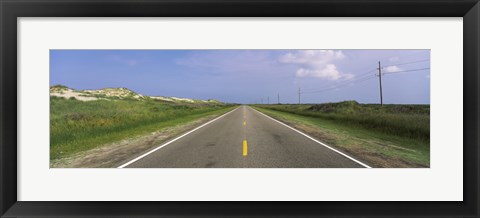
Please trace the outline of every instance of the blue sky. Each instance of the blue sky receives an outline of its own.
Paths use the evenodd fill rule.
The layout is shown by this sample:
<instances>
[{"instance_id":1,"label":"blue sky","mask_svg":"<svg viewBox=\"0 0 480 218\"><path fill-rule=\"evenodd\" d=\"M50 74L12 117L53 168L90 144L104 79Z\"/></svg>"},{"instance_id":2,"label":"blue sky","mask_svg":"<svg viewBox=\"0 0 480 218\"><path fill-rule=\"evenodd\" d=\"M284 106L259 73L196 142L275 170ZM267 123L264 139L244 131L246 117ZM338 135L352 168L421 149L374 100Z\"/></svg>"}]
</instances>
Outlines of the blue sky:
<instances>
[{"instance_id":1,"label":"blue sky","mask_svg":"<svg viewBox=\"0 0 480 218\"><path fill-rule=\"evenodd\" d=\"M50 50L50 85L62 84L75 89L97 89L109 87L124 87L141 94L153 96L169 96L202 99L217 99L225 102L248 103L267 103L267 98L273 103L277 103L277 95L280 95L280 103L298 103L298 89L301 89L301 103L312 103L335 102L347 100L355 100L362 103L379 103L379 94L378 63L381 62L383 75L382 77L384 104L430 104L430 50Z\"/></svg>"}]
</instances>

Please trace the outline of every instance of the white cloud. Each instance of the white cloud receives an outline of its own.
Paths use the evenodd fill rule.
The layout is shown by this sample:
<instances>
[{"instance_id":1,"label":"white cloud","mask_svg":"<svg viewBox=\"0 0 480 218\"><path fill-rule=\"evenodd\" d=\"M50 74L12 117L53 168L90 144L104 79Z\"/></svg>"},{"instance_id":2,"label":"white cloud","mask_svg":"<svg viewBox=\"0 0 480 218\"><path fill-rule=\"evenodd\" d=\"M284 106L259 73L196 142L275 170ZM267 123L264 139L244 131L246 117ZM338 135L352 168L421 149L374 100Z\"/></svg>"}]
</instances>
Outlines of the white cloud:
<instances>
[{"instance_id":1,"label":"white cloud","mask_svg":"<svg viewBox=\"0 0 480 218\"><path fill-rule=\"evenodd\" d=\"M312 77L329 78L333 80L336 80L341 78L342 76L343 75L339 72L334 64L328 64L322 69L311 69L301 68L296 71L296 76L299 77Z\"/></svg>"},{"instance_id":2,"label":"white cloud","mask_svg":"<svg viewBox=\"0 0 480 218\"><path fill-rule=\"evenodd\" d=\"M297 64L301 66L296 72L296 77L315 77L328 79L332 80L345 79L350 79L354 77L353 74L349 74L340 72L334 62L346 58L342 51L326 50L302 50L291 53L284 54L279 58L279 62L284 63L293 64Z\"/></svg>"},{"instance_id":3,"label":"white cloud","mask_svg":"<svg viewBox=\"0 0 480 218\"><path fill-rule=\"evenodd\" d=\"M280 58L280 62L287 63L295 63L311 65L323 65L332 61L336 60L340 60L346 57L344 55L342 51L324 50L301 50L294 53L288 53L284 55Z\"/></svg>"},{"instance_id":4,"label":"white cloud","mask_svg":"<svg viewBox=\"0 0 480 218\"><path fill-rule=\"evenodd\" d=\"M402 69L394 65L392 66L388 66L383 68L384 73L385 72L390 72L388 73L393 72L397 72L402 70Z\"/></svg>"}]
</instances>

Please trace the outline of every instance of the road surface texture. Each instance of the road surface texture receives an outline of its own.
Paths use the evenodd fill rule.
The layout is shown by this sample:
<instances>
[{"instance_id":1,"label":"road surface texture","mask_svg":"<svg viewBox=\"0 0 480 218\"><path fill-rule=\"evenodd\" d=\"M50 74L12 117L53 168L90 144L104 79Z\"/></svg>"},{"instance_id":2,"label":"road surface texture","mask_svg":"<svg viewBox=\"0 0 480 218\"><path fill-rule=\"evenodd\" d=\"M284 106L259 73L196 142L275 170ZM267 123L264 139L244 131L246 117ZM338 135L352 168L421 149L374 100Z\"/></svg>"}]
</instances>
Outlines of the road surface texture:
<instances>
[{"instance_id":1,"label":"road surface texture","mask_svg":"<svg viewBox=\"0 0 480 218\"><path fill-rule=\"evenodd\" d=\"M369 167L359 161L314 139L247 106L240 106L232 111L179 137L148 152L124 164L119 168L244 168L348 168Z\"/></svg>"}]
</instances>

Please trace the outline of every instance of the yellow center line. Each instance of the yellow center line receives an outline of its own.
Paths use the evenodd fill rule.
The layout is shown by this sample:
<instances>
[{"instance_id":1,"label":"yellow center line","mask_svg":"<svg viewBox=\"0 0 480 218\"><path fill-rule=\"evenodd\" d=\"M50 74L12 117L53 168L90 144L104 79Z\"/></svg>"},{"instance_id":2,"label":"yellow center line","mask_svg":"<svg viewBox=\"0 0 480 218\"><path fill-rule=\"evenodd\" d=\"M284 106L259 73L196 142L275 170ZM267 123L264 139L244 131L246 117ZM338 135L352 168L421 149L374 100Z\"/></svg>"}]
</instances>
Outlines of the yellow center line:
<instances>
[{"instance_id":1,"label":"yellow center line","mask_svg":"<svg viewBox=\"0 0 480 218\"><path fill-rule=\"evenodd\" d=\"M243 156L247 156L248 154L248 149L247 140L243 140Z\"/></svg>"},{"instance_id":2,"label":"yellow center line","mask_svg":"<svg viewBox=\"0 0 480 218\"><path fill-rule=\"evenodd\" d=\"M246 131L246 113L244 109L244 123L243 121L244 129L244 137L245 139L243 141L243 155L245 158L248 154L248 146L246 138L247 138L246 135L247 134Z\"/></svg>"}]
</instances>

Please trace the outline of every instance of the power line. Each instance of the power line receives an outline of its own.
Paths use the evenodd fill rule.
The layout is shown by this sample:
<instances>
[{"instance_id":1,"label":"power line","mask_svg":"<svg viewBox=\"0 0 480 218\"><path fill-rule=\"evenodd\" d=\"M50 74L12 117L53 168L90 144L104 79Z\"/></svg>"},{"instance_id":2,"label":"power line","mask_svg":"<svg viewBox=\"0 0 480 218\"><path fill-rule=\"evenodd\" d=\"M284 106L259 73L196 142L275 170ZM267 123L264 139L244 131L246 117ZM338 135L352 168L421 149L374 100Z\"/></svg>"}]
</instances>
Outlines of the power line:
<instances>
[{"instance_id":1,"label":"power line","mask_svg":"<svg viewBox=\"0 0 480 218\"><path fill-rule=\"evenodd\" d=\"M402 73L407 72L411 72L424 70L431 69L429 68L422 68L418 69L414 69L410 70L399 71L389 72L383 73L384 75L389 74Z\"/></svg>"},{"instance_id":2,"label":"power line","mask_svg":"<svg viewBox=\"0 0 480 218\"><path fill-rule=\"evenodd\" d=\"M356 84L361 83L375 78L379 75L369 75L367 74L373 72L371 71L368 72L360 75L364 75L363 77L361 76L354 79L346 80L342 81L331 87L322 89L309 91L306 92L300 91L304 89L298 89L298 101L300 105L301 94L311 94L325 92L345 87L350 85L354 83ZM429 69L431 68L420 68L418 69L407 70L401 71L392 72L380 73L383 75L399 73L410 72L425 70ZM290 99L294 96L292 95L287 95L282 98L284 99ZM381 99L381 104L383 100L384 99Z\"/></svg>"},{"instance_id":3,"label":"power line","mask_svg":"<svg viewBox=\"0 0 480 218\"><path fill-rule=\"evenodd\" d=\"M389 65L385 66L383 66L383 68L393 66L399 66L411 64L415 63L419 63L423 62L430 61L430 59L425 59L423 60L419 60L415 61L407 62L396 64Z\"/></svg>"},{"instance_id":4,"label":"power line","mask_svg":"<svg viewBox=\"0 0 480 218\"><path fill-rule=\"evenodd\" d=\"M412 57L417 56L424 53L425 52L429 50L416 50L416 51L401 55L391 56L388 58L381 59L382 62L388 62L386 61L392 62L392 61L388 59L394 58L403 59L403 58L409 56L407 57ZM393 62L395 62L394 60Z\"/></svg>"},{"instance_id":5,"label":"power line","mask_svg":"<svg viewBox=\"0 0 480 218\"><path fill-rule=\"evenodd\" d=\"M368 76L360 77L356 79L352 80L344 81L338 85L332 87L314 91L302 92L302 94L306 94L317 93L323 92L344 87L353 83L359 83L372 79L379 75L370 75L372 76ZM406 70L402 71L390 72L382 73L382 75L398 73L411 72L425 70L431 68L420 68L422 69L418 69Z\"/></svg>"},{"instance_id":6,"label":"power line","mask_svg":"<svg viewBox=\"0 0 480 218\"><path fill-rule=\"evenodd\" d=\"M422 68L407 70L388 72L383 73L380 71L386 67L393 66L397 66L410 64L424 62L429 61L429 59L425 59L423 60L418 60L391 65L385 66L382 67L379 62L379 68L377 68L356 76L355 78L343 80L339 81L335 83L330 87L321 89L307 88L298 88L298 104L302 103L301 102L301 94L308 94L319 93L341 88L346 86L353 85L367 81L373 79L378 76L398 73L411 72L431 69L429 68ZM295 95L282 95L282 99L293 99ZM383 104L383 98L380 87L380 99L381 97L380 103ZM280 95L281 94L277 93L277 103L280 104ZM379 74L372 74L373 72L379 70ZM269 104L269 97L267 97L267 104ZM263 97L260 102L263 104ZM381 80L379 77L380 82L381 84Z\"/></svg>"}]
</instances>

